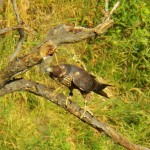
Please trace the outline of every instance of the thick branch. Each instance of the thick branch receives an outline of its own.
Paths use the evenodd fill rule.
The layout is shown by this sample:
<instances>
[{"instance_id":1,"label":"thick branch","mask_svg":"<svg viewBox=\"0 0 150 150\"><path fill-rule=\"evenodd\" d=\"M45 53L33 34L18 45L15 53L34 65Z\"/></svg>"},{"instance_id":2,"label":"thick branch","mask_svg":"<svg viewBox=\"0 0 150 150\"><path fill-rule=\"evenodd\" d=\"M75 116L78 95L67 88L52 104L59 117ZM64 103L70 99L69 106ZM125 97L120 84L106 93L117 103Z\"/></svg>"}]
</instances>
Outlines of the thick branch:
<instances>
[{"instance_id":1,"label":"thick branch","mask_svg":"<svg viewBox=\"0 0 150 150\"><path fill-rule=\"evenodd\" d=\"M66 97L62 94L54 94L54 89L46 87L45 85L39 84L35 82L26 80L24 79L20 79L15 81L14 81L7 84L1 89L0 90L0 96L16 91L21 90L27 91L35 94L39 96L41 96L54 103L65 109L65 110L69 112L84 122L88 124L99 131L100 132L102 131L110 137L117 143L129 150L150 150L150 149L136 145L129 141L120 134L115 130L106 124L97 119L96 117L91 115L90 113L86 112L84 117L82 119L81 116L83 114L84 110L74 102L72 101L68 101L67 108L65 104L66 100Z\"/></svg>"},{"instance_id":2,"label":"thick branch","mask_svg":"<svg viewBox=\"0 0 150 150\"><path fill-rule=\"evenodd\" d=\"M56 47L62 44L70 43L74 43L79 42L88 38L94 37L96 34L98 35L102 34L109 28L113 25L113 21L112 20L108 20L106 21L105 21L94 28L91 29L82 27L72 27L64 25L60 25L55 27L49 32L47 36L38 46L34 47L31 53L18 60L15 60L9 64L9 66L1 71L0 72L0 87L2 87L6 82L10 80L11 77L25 70L27 70L31 67L38 64L42 62L43 57L50 55L54 55L53 54L55 51Z\"/></svg>"},{"instance_id":3,"label":"thick branch","mask_svg":"<svg viewBox=\"0 0 150 150\"><path fill-rule=\"evenodd\" d=\"M18 60L14 60L8 65L9 66L1 71L0 72L0 87L3 87L5 83L11 79L14 76L23 71L27 70L31 67L37 64L41 63L42 59L49 55L53 55L54 51L55 52L56 47L62 44L73 43L79 42L88 38L94 37L96 35L100 35L104 33L113 25L114 21L110 19L110 14L111 13L107 12L108 15L105 16L106 18L102 23L93 28L75 27L68 26L64 25L60 25L55 27L49 32L47 36L40 44L33 48L32 52L29 54ZM17 20L20 25L21 20L17 9L16 1L14 0L12 0L12 1L16 15ZM20 37L20 41L22 41L23 34L20 32L24 30L19 29L21 30L19 31ZM112 14L117 7L118 7L120 2L118 2L118 3L113 9ZM19 46L21 45L19 44L18 44Z\"/></svg>"}]
</instances>

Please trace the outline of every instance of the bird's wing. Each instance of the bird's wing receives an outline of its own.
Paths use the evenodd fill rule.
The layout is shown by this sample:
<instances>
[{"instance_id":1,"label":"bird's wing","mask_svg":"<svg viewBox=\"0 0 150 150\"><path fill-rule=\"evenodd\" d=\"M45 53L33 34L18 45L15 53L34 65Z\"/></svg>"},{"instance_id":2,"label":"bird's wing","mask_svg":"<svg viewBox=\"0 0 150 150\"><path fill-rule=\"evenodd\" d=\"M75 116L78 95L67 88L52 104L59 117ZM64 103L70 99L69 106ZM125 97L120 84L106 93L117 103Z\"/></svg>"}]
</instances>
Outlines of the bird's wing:
<instances>
[{"instance_id":1,"label":"bird's wing","mask_svg":"<svg viewBox=\"0 0 150 150\"><path fill-rule=\"evenodd\" d=\"M88 72L83 71L79 70L81 71L77 71L73 76L73 82L79 89L83 91L88 92L92 91L92 90L95 85L95 81L94 77L87 73Z\"/></svg>"},{"instance_id":2,"label":"bird's wing","mask_svg":"<svg viewBox=\"0 0 150 150\"><path fill-rule=\"evenodd\" d=\"M69 87L71 87L72 83L73 77L72 75L68 75L70 76L63 77L60 82L66 86Z\"/></svg>"}]
</instances>

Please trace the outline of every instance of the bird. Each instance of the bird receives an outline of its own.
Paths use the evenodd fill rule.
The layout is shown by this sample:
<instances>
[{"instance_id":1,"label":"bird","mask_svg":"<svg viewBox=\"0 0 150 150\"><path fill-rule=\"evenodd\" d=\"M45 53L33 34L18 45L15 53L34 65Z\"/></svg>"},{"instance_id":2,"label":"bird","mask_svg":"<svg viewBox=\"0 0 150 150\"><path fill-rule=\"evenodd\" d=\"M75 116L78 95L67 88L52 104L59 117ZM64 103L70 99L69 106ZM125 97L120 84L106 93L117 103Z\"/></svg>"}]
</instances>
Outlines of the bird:
<instances>
[{"instance_id":1,"label":"bird","mask_svg":"<svg viewBox=\"0 0 150 150\"><path fill-rule=\"evenodd\" d=\"M102 90L104 89L108 86L112 86L108 84L106 84L100 83L100 82L96 80L96 77L92 75L87 71L82 68L79 67L71 64L58 64L60 65L56 65L48 67L46 70L51 78L54 80L55 80L69 88L69 96L68 100L69 98L70 100L73 95L73 91L74 89L78 89L83 97L84 99L84 112L82 116L83 117L86 111L90 112L90 114L92 114L90 110L88 110L87 104L89 99L93 98L92 97L91 92L93 92L106 98L109 98L107 94ZM66 100L66 104L67 106L67 102Z\"/></svg>"}]
</instances>

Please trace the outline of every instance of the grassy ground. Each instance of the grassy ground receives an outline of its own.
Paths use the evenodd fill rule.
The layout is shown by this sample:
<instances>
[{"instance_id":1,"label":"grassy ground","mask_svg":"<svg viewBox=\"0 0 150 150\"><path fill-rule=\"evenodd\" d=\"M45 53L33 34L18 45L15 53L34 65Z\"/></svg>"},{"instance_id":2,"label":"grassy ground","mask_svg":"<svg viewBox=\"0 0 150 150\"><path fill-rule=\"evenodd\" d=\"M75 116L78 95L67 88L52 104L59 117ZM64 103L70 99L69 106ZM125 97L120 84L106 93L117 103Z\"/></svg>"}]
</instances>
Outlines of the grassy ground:
<instances>
[{"instance_id":1,"label":"grassy ground","mask_svg":"<svg viewBox=\"0 0 150 150\"><path fill-rule=\"evenodd\" d=\"M64 45L59 47L55 57L54 64L64 62L76 64L78 59L86 66L87 70L95 75L99 78L102 77L106 82L114 85L110 92L113 96L110 100L106 101L95 94L93 100L89 102L89 106L96 116L120 132L133 142L150 148L150 93L149 89L150 81L150 20L150 8L147 0L140 1L140 0L127 1L123 0L121 6L113 16L115 24L107 33L97 38L84 41L80 43L69 45ZM50 149L57 150L122 150L125 149L116 144L108 137L98 132L72 116L57 106L41 98L29 93L23 92L16 92L0 97L0 149L5 150L11 149L28 150L46 150ZM23 55L26 53L43 38L50 29L56 25L63 23L71 25L72 24L88 27L93 27L101 21L102 14L99 9L104 6L104 1L90 0L92 1L82 0L77 0L73 1L65 0L40 0L42 1L17 0L18 5L22 19L29 28L36 31L35 35L26 32L25 41L22 47L22 51L19 55ZM0 68L7 66L7 61L13 52L15 46L18 39L18 34L16 30L0 37ZM61 92L67 94L67 90L65 87L59 88L61 86L54 82L46 75L39 70L39 65L24 74L23 77L34 80L38 82L46 84L49 86L55 86ZM1 28L16 25L16 21L10 0L6 0L2 8L0 5L0 22ZM83 102L81 95L76 90L74 100L82 106ZM111 1L111 8L116 1Z\"/></svg>"}]
</instances>

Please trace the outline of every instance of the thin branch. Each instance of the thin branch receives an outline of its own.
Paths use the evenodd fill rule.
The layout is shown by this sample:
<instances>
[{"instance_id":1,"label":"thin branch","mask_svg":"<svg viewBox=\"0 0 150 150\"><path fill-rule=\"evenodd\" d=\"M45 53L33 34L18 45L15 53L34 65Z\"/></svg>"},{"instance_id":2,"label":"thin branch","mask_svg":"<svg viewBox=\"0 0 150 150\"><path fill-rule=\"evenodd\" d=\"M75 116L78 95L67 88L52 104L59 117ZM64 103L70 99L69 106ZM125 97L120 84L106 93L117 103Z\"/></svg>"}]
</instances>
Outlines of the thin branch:
<instances>
[{"instance_id":1,"label":"thin branch","mask_svg":"<svg viewBox=\"0 0 150 150\"><path fill-rule=\"evenodd\" d=\"M17 44L15 51L11 57L10 61L14 60L18 54L21 49L22 42L24 41L24 30L22 28L18 28L18 30L20 37ZM19 12L17 5L16 0L12 0L13 7L16 17L16 19L18 23L18 25L23 25L23 22L20 17Z\"/></svg>"},{"instance_id":2,"label":"thin branch","mask_svg":"<svg viewBox=\"0 0 150 150\"><path fill-rule=\"evenodd\" d=\"M12 0L13 7L16 17L17 23L20 24L22 23L22 21L20 17L19 11L17 5L16 0Z\"/></svg>"},{"instance_id":3,"label":"thin branch","mask_svg":"<svg viewBox=\"0 0 150 150\"><path fill-rule=\"evenodd\" d=\"M100 132L102 132L102 131L111 138L112 138L112 140L129 150L150 150L150 149L135 144L131 142L124 137L110 126L102 122L97 118L94 116L93 116L88 112L87 111L82 119L81 117L84 111L84 110L73 101L68 101L67 106L67 108L65 104L66 104L66 97L62 94L54 94L55 89L46 87L45 85L39 84L36 82L23 79L18 79L20 80L13 81L7 84L1 89L0 90L0 96L16 91L24 90L35 94L39 96L41 96L50 101L58 105L62 108L69 112L85 123L91 126Z\"/></svg>"},{"instance_id":4,"label":"thin branch","mask_svg":"<svg viewBox=\"0 0 150 150\"><path fill-rule=\"evenodd\" d=\"M0 30L0 35L3 34L5 34L13 30L15 30L22 27L18 26L15 26L13 27L9 27L1 29Z\"/></svg>"},{"instance_id":5,"label":"thin branch","mask_svg":"<svg viewBox=\"0 0 150 150\"><path fill-rule=\"evenodd\" d=\"M105 0L105 11L108 12L109 12L108 6L109 8L109 0Z\"/></svg>"},{"instance_id":6,"label":"thin branch","mask_svg":"<svg viewBox=\"0 0 150 150\"><path fill-rule=\"evenodd\" d=\"M112 15L116 9L120 6L120 1L118 1L114 6L110 12L110 15Z\"/></svg>"},{"instance_id":7,"label":"thin branch","mask_svg":"<svg viewBox=\"0 0 150 150\"><path fill-rule=\"evenodd\" d=\"M120 0L116 3L110 12L109 11L108 7L109 5L109 0L105 0L105 10L102 10L102 12L104 16L104 20L110 20L111 15L113 14L116 9L120 6Z\"/></svg>"},{"instance_id":8,"label":"thin branch","mask_svg":"<svg viewBox=\"0 0 150 150\"><path fill-rule=\"evenodd\" d=\"M30 34L35 35L35 31L31 31L33 30L26 28L28 27L24 27L20 25L19 26L9 27L1 29L0 30L0 35L3 34L5 34L13 30L19 29L19 28L23 29L29 33L32 33Z\"/></svg>"}]
</instances>

